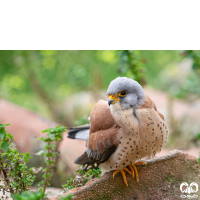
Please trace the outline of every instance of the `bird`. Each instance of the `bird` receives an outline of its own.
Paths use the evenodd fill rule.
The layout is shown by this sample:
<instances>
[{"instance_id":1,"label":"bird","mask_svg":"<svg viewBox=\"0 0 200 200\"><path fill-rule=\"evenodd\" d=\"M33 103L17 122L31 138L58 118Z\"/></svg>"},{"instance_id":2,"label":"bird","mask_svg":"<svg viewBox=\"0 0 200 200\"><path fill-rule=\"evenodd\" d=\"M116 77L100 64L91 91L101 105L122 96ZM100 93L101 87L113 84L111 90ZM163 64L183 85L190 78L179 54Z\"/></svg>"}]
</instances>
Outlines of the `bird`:
<instances>
[{"instance_id":1,"label":"bird","mask_svg":"<svg viewBox=\"0 0 200 200\"><path fill-rule=\"evenodd\" d=\"M103 100L99 100L91 112L90 117L90 124L72 128L68 131L68 138L83 140L87 141L87 150L79 157L75 161L76 164L87 165L94 165L95 163L99 166L100 165L105 169L109 171L114 170L113 179L117 173L122 173L123 180L128 188L128 185L125 172L126 172L136 177L137 182L139 181L139 177L136 166L147 164L140 159L147 158L154 158L157 152L160 152L167 139L169 131L163 115L158 111L154 102L146 95L144 93L142 86L135 80L125 77L118 77L111 81L107 89L108 101Z\"/></svg>"}]
</instances>

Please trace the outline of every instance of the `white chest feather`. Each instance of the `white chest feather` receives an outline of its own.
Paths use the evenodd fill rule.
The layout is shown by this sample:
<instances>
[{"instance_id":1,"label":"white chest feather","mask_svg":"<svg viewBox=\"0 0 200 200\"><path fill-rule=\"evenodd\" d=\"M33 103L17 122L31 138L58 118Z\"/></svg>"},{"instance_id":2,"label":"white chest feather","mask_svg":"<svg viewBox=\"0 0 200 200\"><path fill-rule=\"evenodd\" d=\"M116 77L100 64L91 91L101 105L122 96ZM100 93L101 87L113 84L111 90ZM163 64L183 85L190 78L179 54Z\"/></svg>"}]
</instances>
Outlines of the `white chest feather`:
<instances>
[{"instance_id":1,"label":"white chest feather","mask_svg":"<svg viewBox=\"0 0 200 200\"><path fill-rule=\"evenodd\" d=\"M131 108L124 110L123 111L119 103L117 103L113 106L111 106L111 111L112 115L114 118L116 122L122 129L126 130L126 132L128 135L132 133L133 133L135 128L138 127L138 120L134 117L133 110L132 108Z\"/></svg>"}]
</instances>

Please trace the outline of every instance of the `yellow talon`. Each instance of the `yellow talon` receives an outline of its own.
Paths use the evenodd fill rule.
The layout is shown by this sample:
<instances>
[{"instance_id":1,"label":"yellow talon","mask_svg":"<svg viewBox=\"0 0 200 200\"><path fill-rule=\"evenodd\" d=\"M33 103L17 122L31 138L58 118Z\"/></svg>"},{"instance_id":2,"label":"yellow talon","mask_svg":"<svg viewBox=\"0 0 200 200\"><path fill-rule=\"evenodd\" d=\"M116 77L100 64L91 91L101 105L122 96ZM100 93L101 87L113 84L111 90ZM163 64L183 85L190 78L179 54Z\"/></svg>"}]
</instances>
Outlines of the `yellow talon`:
<instances>
[{"instance_id":1,"label":"yellow talon","mask_svg":"<svg viewBox=\"0 0 200 200\"><path fill-rule=\"evenodd\" d=\"M125 168L123 170L127 172L131 175L132 173L129 169Z\"/></svg>"},{"instance_id":2,"label":"yellow talon","mask_svg":"<svg viewBox=\"0 0 200 200\"><path fill-rule=\"evenodd\" d=\"M123 170L124 169L120 170L116 170L113 174L113 179L114 177L117 173L121 172L124 182L128 188L128 182L127 184L126 176Z\"/></svg>"},{"instance_id":3,"label":"yellow talon","mask_svg":"<svg viewBox=\"0 0 200 200\"><path fill-rule=\"evenodd\" d=\"M146 162L141 161L139 162L132 164L134 165L129 165L129 168L132 168L131 172L132 170L134 174L135 171L135 174L137 182L139 181L139 180L138 176L139 178L136 166L139 165L146 165Z\"/></svg>"},{"instance_id":4,"label":"yellow talon","mask_svg":"<svg viewBox=\"0 0 200 200\"><path fill-rule=\"evenodd\" d=\"M132 165L133 169L134 169L137 182L139 181L138 177L138 173L136 168L135 165Z\"/></svg>"},{"instance_id":5,"label":"yellow talon","mask_svg":"<svg viewBox=\"0 0 200 200\"><path fill-rule=\"evenodd\" d=\"M146 165L146 162L141 162L143 161L135 163L133 164L135 165Z\"/></svg>"},{"instance_id":6,"label":"yellow talon","mask_svg":"<svg viewBox=\"0 0 200 200\"><path fill-rule=\"evenodd\" d=\"M113 174L113 178L114 180L114 176L119 172L120 172L120 170L116 170Z\"/></svg>"},{"instance_id":7,"label":"yellow talon","mask_svg":"<svg viewBox=\"0 0 200 200\"><path fill-rule=\"evenodd\" d=\"M134 170L132 166L130 164L129 167L131 170L133 178L134 178Z\"/></svg>"},{"instance_id":8,"label":"yellow talon","mask_svg":"<svg viewBox=\"0 0 200 200\"><path fill-rule=\"evenodd\" d=\"M129 168L129 169L126 167L120 170L116 170L113 174L113 180L115 176L115 175L119 173L119 171L122 175L124 182L128 188L128 185L125 173L124 171L128 172L128 173L134 177L134 173L135 175L137 183L139 181L138 174L137 170L136 165L146 165L146 162L141 162L143 161L139 162L138 162L128 166Z\"/></svg>"}]
</instances>

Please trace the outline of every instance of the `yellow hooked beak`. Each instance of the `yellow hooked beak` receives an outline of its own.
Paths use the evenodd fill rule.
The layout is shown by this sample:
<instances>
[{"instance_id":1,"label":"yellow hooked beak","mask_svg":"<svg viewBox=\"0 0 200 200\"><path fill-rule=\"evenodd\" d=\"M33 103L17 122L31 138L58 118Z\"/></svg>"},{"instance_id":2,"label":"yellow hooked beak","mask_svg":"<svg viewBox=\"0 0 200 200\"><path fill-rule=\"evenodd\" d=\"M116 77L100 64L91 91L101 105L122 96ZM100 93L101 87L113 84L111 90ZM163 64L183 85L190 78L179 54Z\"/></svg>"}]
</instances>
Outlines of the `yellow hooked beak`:
<instances>
[{"instance_id":1,"label":"yellow hooked beak","mask_svg":"<svg viewBox=\"0 0 200 200\"><path fill-rule=\"evenodd\" d=\"M109 95L108 105L111 106L109 105L114 104L118 101L120 100L115 96L113 95Z\"/></svg>"}]
</instances>

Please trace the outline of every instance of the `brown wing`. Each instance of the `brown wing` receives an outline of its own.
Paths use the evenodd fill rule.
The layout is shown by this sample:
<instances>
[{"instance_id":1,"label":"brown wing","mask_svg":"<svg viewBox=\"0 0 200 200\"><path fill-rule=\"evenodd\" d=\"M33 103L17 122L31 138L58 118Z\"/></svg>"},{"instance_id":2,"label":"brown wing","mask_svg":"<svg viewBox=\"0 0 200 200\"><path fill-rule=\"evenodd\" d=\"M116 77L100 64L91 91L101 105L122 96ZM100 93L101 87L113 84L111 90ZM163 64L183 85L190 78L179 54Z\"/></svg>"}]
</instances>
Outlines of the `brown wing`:
<instances>
[{"instance_id":1,"label":"brown wing","mask_svg":"<svg viewBox=\"0 0 200 200\"><path fill-rule=\"evenodd\" d=\"M88 164L96 162L104 162L110 158L110 157L115 151L117 147L116 140L116 136L119 129L120 128L116 125L114 120L111 114L107 101L101 100L95 105L95 106L91 113L90 118L91 127L90 128L90 134L89 138L86 152L74 162L78 163L76 164Z\"/></svg>"},{"instance_id":2,"label":"brown wing","mask_svg":"<svg viewBox=\"0 0 200 200\"><path fill-rule=\"evenodd\" d=\"M90 130L90 135L91 135L96 132L102 130L106 130L112 127L115 123L115 122L111 114L110 109L108 105L108 102L103 100L99 100L98 102L93 109L90 116L90 121L91 125Z\"/></svg>"}]
</instances>

